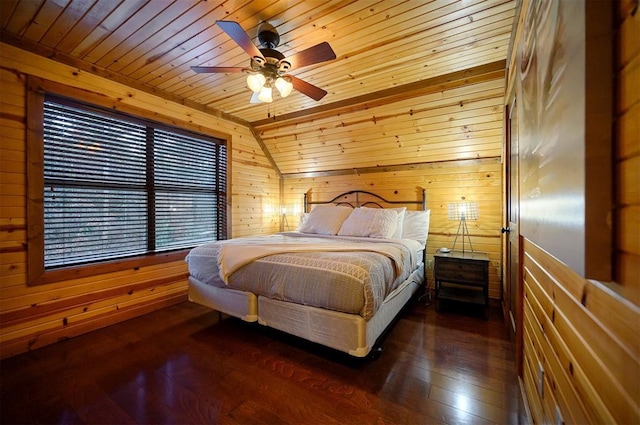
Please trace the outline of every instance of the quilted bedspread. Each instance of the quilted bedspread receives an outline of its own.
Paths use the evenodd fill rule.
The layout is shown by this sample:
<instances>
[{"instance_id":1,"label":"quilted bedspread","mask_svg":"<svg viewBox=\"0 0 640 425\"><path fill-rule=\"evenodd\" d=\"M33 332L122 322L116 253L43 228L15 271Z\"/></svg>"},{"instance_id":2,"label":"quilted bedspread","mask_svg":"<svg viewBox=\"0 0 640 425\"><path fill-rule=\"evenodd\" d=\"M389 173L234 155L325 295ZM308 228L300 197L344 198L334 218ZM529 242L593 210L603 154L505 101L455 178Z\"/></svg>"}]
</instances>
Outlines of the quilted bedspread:
<instances>
[{"instance_id":1,"label":"quilted bedspread","mask_svg":"<svg viewBox=\"0 0 640 425\"><path fill-rule=\"evenodd\" d=\"M257 295L275 299L360 315L366 319L372 317L385 298L390 293L412 273L420 263L422 246L415 241L403 239L380 239L311 235L289 232L274 235L240 238L206 244L192 250L186 258L191 275L202 282L218 286L253 292ZM256 258L246 264L244 259L232 260L240 265L222 274L220 267L226 256L242 251L242 247L261 254L249 256ZM269 246L265 251L255 247L261 244ZM278 245L292 248L281 250L272 248ZM234 245L233 249L225 251L224 246Z\"/></svg>"}]
</instances>

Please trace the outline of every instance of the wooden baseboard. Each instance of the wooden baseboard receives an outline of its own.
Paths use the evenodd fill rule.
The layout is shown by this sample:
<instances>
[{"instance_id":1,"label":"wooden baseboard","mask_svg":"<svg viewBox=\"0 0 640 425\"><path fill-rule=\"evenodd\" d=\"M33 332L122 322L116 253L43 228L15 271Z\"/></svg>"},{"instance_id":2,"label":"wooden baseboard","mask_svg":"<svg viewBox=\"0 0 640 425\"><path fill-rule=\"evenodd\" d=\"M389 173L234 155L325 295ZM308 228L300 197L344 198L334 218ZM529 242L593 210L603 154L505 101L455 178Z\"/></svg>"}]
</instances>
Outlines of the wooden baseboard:
<instances>
[{"instance_id":1,"label":"wooden baseboard","mask_svg":"<svg viewBox=\"0 0 640 425\"><path fill-rule=\"evenodd\" d=\"M3 343L0 347L0 359L2 359L36 349L90 332L105 327L131 319L182 302L187 301L187 292L178 294L172 294L165 297L159 298L143 305L137 305L116 310L116 311L93 317L85 321L61 327L50 332L28 336Z\"/></svg>"}]
</instances>

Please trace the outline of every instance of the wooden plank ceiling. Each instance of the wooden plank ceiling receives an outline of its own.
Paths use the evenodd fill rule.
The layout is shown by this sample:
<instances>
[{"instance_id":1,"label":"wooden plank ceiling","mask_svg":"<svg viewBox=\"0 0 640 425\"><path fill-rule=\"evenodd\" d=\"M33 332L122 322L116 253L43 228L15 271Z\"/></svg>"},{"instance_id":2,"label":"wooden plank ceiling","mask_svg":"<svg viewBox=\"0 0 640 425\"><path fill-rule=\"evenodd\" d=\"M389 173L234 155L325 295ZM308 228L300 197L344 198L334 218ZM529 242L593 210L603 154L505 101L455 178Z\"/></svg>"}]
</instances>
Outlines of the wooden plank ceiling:
<instances>
[{"instance_id":1,"label":"wooden plank ceiling","mask_svg":"<svg viewBox=\"0 0 640 425\"><path fill-rule=\"evenodd\" d=\"M455 81L489 74L504 73L516 0L341 0L238 0L220 1L180 0L0 0L1 41L138 88L203 109L207 109L249 126L264 143L282 173L301 171L301 166L287 165L291 155L279 165L277 139L283 137L281 124L306 127L311 120L322 119L325 128L339 128L342 113L393 103L407 111L411 109L411 99L425 96L431 91L455 86ZM280 35L280 44L276 49L287 57L326 40L338 56L335 60L293 69L290 74L328 91L323 99L316 101L296 91L284 99L275 94L272 104L249 104L250 93L243 73L197 74L190 66L249 67L249 55L215 24L217 20L237 21L256 44L258 26L265 21L274 26ZM334 131L331 136L336 140L351 140L355 136ZM337 168L324 164L312 168L317 170ZM387 108L385 114L395 113Z\"/></svg>"}]
</instances>

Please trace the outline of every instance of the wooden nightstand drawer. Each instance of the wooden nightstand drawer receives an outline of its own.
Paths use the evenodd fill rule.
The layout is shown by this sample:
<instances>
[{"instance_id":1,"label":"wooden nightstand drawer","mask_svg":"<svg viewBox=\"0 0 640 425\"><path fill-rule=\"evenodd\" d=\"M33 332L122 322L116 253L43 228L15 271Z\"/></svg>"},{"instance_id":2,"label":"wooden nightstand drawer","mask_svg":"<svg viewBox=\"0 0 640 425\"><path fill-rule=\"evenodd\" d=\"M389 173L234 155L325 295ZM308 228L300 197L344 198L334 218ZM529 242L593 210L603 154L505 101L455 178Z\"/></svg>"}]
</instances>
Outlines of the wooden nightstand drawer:
<instances>
[{"instance_id":1,"label":"wooden nightstand drawer","mask_svg":"<svg viewBox=\"0 0 640 425\"><path fill-rule=\"evenodd\" d=\"M436 263L436 273L439 279L446 281L448 280L460 282L473 283L481 284L485 283L485 275L487 267L487 263L485 262L461 260L450 258L445 259L441 258Z\"/></svg>"}]
</instances>

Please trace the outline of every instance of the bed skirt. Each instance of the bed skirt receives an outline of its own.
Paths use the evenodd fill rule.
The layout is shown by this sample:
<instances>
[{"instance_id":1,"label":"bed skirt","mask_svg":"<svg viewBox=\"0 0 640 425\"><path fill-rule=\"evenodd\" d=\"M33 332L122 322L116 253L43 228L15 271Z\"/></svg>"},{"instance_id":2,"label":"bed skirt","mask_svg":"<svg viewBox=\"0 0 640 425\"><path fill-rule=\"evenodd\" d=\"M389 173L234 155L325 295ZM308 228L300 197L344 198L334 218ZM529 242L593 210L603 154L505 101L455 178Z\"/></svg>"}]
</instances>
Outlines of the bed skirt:
<instances>
[{"instance_id":1,"label":"bed skirt","mask_svg":"<svg viewBox=\"0 0 640 425\"><path fill-rule=\"evenodd\" d=\"M262 297L258 297L253 293L217 287L205 284L192 277L189 278L189 300L249 322L257 321L261 324L347 353L355 357L363 357L367 356L381 335L424 282L424 266L422 265L387 297L373 317L367 321L360 316Z\"/></svg>"},{"instance_id":2,"label":"bed skirt","mask_svg":"<svg viewBox=\"0 0 640 425\"><path fill-rule=\"evenodd\" d=\"M211 285L206 284L190 276L189 278L188 297L189 301L195 302L231 316L236 317L248 322L254 322L258 320L257 310L258 306L257 297L254 293L231 289L221 288Z\"/></svg>"}]
</instances>

